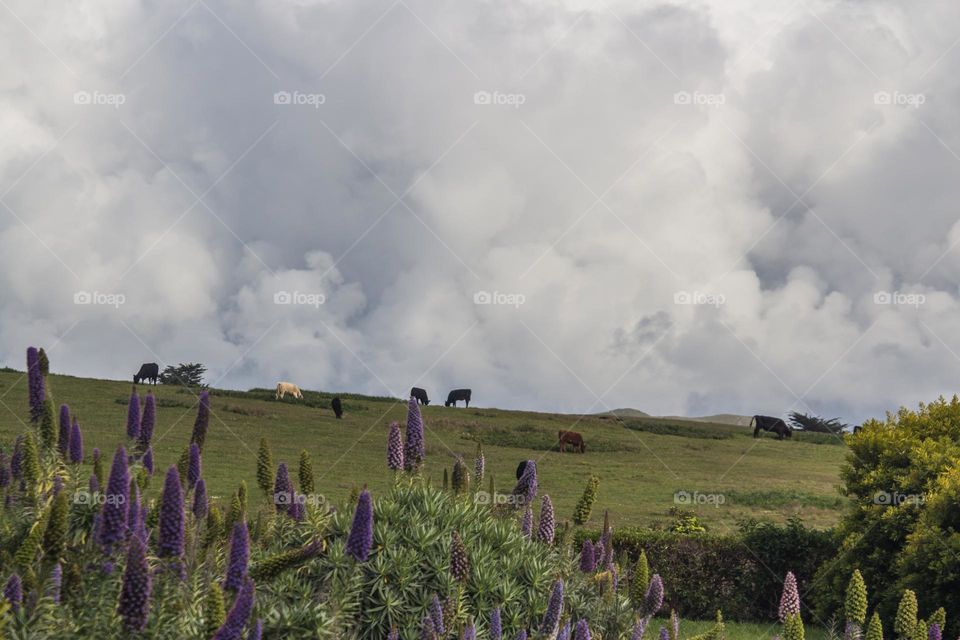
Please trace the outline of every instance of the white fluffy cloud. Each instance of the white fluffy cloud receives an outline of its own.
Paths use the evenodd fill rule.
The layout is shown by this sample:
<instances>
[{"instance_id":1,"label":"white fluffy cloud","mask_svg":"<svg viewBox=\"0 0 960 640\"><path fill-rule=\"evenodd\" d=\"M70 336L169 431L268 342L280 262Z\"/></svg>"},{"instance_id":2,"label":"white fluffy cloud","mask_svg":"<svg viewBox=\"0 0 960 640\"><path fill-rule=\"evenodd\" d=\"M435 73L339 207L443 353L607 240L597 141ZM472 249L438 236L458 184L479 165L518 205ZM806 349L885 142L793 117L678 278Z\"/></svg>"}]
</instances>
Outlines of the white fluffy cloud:
<instances>
[{"instance_id":1,"label":"white fluffy cloud","mask_svg":"<svg viewBox=\"0 0 960 640\"><path fill-rule=\"evenodd\" d=\"M19 366L27 344L48 345L55 370L126 379L142 361L204 361L221 387L271 386L281 376L312 388L403 394L414 382L440 397L451 387L471 386L480 405L583 411L628 406L665 414L820 412L854 421L955 390L960 348L952 330L960 319L957 214L960 131L953 112L959 93L958 7L944 0L917 12L891 3L814 2L494 2L442 6L426 2L171 2L155 5L132 1L64 5L60 11L26 1L10 2L0 33L0 359ZM104 304L74 304L80 291L99 294ZM499 294L500 304L474 304L480 291ZM284 291L295 304L275 304Z\"/></svg>"}]
</instances>

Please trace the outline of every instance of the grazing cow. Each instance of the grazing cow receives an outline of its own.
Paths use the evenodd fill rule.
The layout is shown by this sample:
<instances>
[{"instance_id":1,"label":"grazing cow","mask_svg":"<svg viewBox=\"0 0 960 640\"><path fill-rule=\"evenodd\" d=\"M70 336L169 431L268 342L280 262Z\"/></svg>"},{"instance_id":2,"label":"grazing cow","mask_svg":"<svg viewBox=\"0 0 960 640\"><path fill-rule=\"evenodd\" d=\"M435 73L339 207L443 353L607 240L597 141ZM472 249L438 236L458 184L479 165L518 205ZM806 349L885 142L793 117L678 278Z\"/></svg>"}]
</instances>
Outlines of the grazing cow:
<instances>
[{"instance_id":1,"label":"grazing cow","mask_svg":"<svg viewBox=\"0 0 960 640\"><path fill-rule=\"evenodd\" d=\"M280 400L287 394L291 394L298 399L302 399L303 395L297 385L287 382L278 382L276 389L275 399Z\"/></svg>"},{"instance_id":2,"label":"grazing cow","mask_svg":"<svg viewBox=\"0 0 960 640\"><path fill-rule=\"evenodd\" d=\"M471 399L472 389L453 389L448 395L445 405L447 407L456 406L456 402L461 400L465 401L465 406L469 408L469 403Z\"/></svg>"},{"instance_id":3,"label":"grazing cow","mask_svg":"<svg viewBox=\"0 0 960 640\"><path fill-rule=\"evenodd\" d=\"M567 443L574 446L574 452L585 453L586 446L583 438L581 434L573 431L560 430L558 433L559 449L560 453L565 452Z\"/></svg>"},{"instance_id":4,"label":"grazing cow","mask_svg":"<svg viewBox=\"0 0 960 640\"><path fill-rule=\"evenodd\" d=\"M425 390L421 388L416 387L412 387L410 391L410 396L414 398L422 405L427 406L430 402L428 396Z\"/></svg>"},{"instance_id":5,"label":"grazing cow","mask_svg":"<svg viewBox=\"0 0 960 640\"><path fill-rule=\"evenodd\" d=\"M334 397L331 402L331 405L337 419L341 419L343 413L341 399L338 397Z\"/></svg>"},{"instance_id":6,"label":"grazing cow","mask_svg":"<svg viewBox=\"0 0 960 640\"><path fill-rule=\"evenodd\" d=\"M519 464L516 470L516 479L519 480L522 476L526 468L527 464L527 460L522 460Z\"/></svg>"},{"instance_id":7,"label":"grazing cow","mask_svg":"<svg viewBox=\"0 0 960 640\"><path fill-rule=\"evenodd\" d=\"M854 434L858 434L862 431L863 427L860 425L858 425L854 427L853 432Z\"/></svg>"},{"instance_id":8,"label":"grazing cow","mask_svg":"<svg viewBox=\"0 0 960 640\"><path fill-rule=\"evenodd\" d=\"M776 433L779 440L792 437L792 430L782 419L768 416L754 415L751 420L750 427L756 424L753 436L755 438L759 437L761 431L766 431Z\"/></svg>"},{"instance_id":9,"label":"grazing cow","mask_svg":"<svg viewBox=\"0 0 960 640\"><path fill-rule=\"evenodd\" d=\"M133 377L134 384L140 384L143 380L152 381L154 385L156 385L159 377L159 366L155 363L144 363Z\"/></svg>"}]
</instances>

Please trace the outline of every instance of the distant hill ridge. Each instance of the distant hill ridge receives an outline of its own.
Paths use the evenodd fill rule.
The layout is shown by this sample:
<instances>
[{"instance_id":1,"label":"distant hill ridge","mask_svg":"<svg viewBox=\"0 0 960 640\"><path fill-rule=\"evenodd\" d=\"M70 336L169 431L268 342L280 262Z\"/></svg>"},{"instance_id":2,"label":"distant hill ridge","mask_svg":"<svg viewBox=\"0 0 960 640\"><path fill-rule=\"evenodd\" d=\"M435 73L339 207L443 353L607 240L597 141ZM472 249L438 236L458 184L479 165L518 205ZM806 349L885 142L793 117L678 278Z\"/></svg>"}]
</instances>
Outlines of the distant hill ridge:
<instances>
[{"instance_id":1,"label":"distant hill ridge","mask_svg":"<svg viewBox=\"0 0 960 640\"><path fill-rule=\"evenodd\" d=\"M753 416L748 416L733 414L717 414L705 416L694 417L670 415L671 416L655 416L634 408L619 408L607 412L603 412L596 415L614 415L620 417L650 417L674 420L689 421L720 424L724 424L738 426L748 426Z\"/></svg>"}]
</instances>

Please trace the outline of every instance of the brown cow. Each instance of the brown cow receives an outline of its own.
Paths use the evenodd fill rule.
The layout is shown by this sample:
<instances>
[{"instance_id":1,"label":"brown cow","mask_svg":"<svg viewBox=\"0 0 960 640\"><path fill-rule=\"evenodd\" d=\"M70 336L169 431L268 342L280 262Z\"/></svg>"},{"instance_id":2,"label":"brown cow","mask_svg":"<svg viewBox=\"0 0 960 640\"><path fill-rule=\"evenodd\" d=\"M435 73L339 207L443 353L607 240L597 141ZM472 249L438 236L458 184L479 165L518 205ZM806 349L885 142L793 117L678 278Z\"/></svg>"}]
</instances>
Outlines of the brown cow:
<instances>
[{"instance_id":1,"label":"brown cow","mask_svg":"<svg viewBox=\"0 0 960 640\"><path fill-rule=\"evenodd\" d=\"M559 449L561 453L565 452L567 443L574 446L574 451L578 451L581 453L585 453L586 446L582 434L572 431L566 431L562 430L558 432Z\"/></svg>"}]
</instances>

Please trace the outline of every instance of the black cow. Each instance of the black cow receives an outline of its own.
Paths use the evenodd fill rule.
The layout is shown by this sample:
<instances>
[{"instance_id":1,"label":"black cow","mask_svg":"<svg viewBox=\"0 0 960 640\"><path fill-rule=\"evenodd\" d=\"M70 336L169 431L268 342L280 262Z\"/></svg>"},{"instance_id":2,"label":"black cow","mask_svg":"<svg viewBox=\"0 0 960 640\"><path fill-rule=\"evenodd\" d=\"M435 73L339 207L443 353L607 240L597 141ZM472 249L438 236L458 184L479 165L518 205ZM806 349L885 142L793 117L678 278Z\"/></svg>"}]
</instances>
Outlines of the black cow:
<instances>
[{"instance_id":1,"label":"black cow","mask_svg":"<svg viewBox=\"0 0 960 640\"><path fill-rule=\"evenodd\" d=\"M155 363L145 363L142 364L138 373L134 374L133 379L134 384L139 384L145 380L152 380L153 384L156 385L159 377L159 366Z\"/></svg>"},{"instance_id":2,"label":"black cow","mask_svg":"<svg viewBox=\"0 0 960 640\"><path fill-rule=\"evenodd\" d=\"M516 470L516 479L519 480L523 474L526 468L527 464L527 460L522 460L519 464Z\"/></svg>"},{"instance_id":3,"label":"black cow","mask_svg":"<svg viewBox=\"0 0 960 640\"><path fill-rule=\"evenodd\" d=\"M859 434L862 430L863 429L862 425L858 425L854 427L853 432L855 434Z\"/></svg>"},{"instance_id":4,"label":"black cow","mask_svg":"<svg viewBox=\"0 0 960 640\"><path fill-rule=\"evenodd\" d=\"M792 430L782 419L768 416L756 415L752 417L750 425L755 425L753 437L755 438L759 437L761 431L766 431L776 433L779 440L792 437Z\"/></svg>"},{"instance_id":5,"label":"black cow","mask_svg":"<svg viewBox=\"0 0 960 640\"><path fill-rule=\"evenodd\" d=\"M430 403L427 393L424 389L416 387L412 387L410 391L410 396L415 399L421 404L425 406Z\"/></svg>"},{"instance_id":6,"label":"black cow","mask_svg":"<svg viewBox=\"0 0 960 640\"><path fill-rule=\"evenodd\" d=\"M337 419L341 419L343 413L341 399L338 397L334 397L331 402L331 405Z\"/></svg>"},{"instance_id":7,"label":"black cow","mask_svg":"<svg viewBox=\"0 0 960 640\"><path fill-rule=\"evenodd\" d=\"M469 403L471 399L472 389L453 389L448 395L445 405L447 407L456 406L456 402L461 400L465 401L465 406L469 408Z\"/></svg>"}]
</instances>

